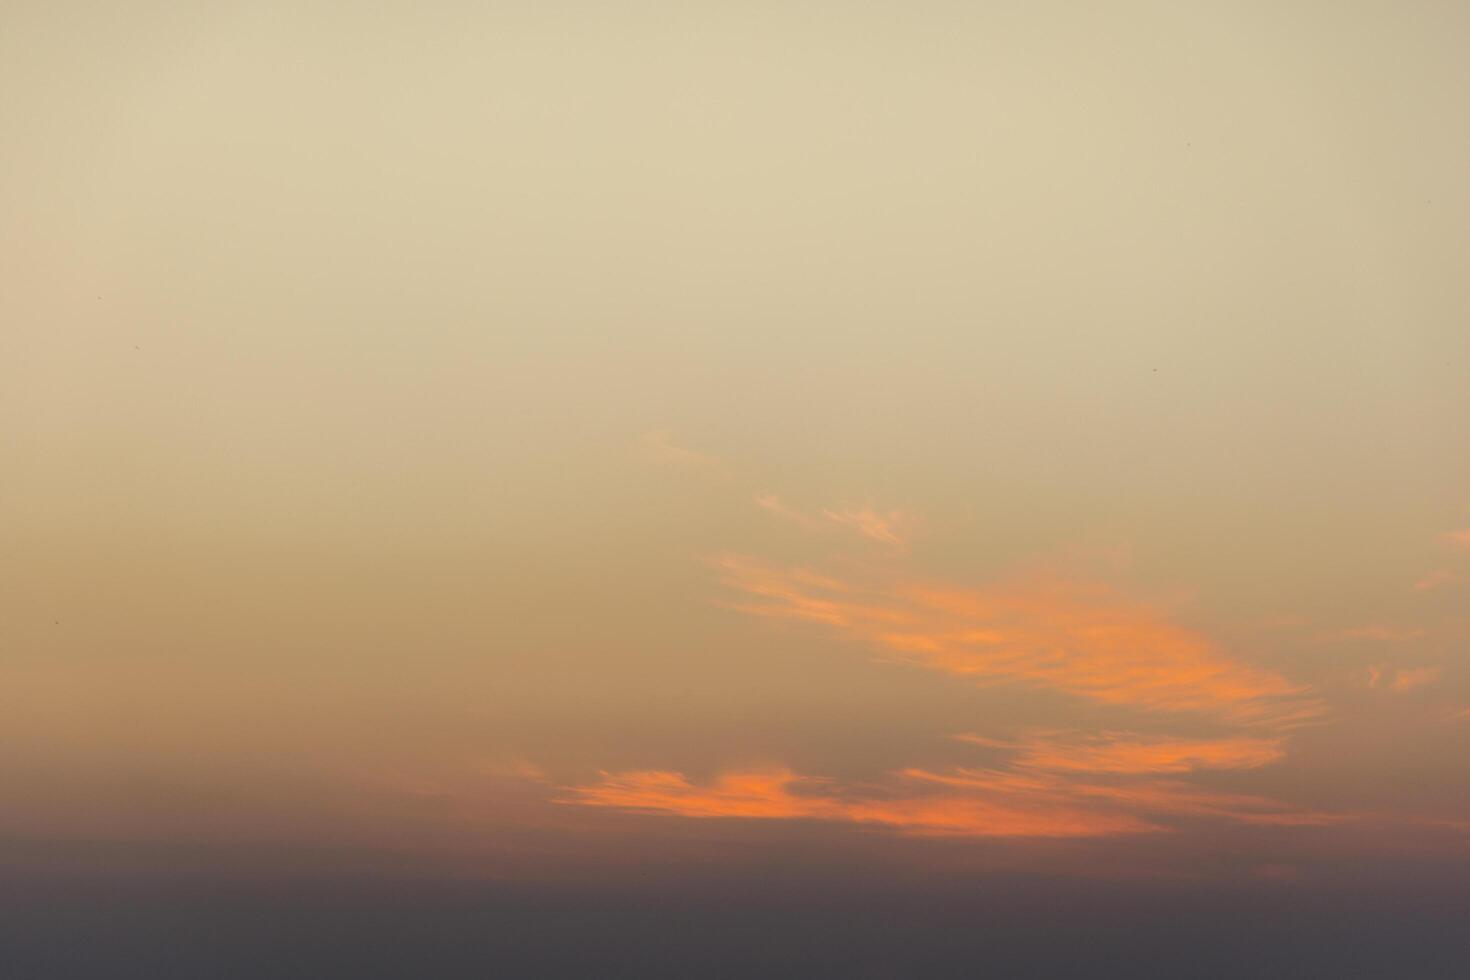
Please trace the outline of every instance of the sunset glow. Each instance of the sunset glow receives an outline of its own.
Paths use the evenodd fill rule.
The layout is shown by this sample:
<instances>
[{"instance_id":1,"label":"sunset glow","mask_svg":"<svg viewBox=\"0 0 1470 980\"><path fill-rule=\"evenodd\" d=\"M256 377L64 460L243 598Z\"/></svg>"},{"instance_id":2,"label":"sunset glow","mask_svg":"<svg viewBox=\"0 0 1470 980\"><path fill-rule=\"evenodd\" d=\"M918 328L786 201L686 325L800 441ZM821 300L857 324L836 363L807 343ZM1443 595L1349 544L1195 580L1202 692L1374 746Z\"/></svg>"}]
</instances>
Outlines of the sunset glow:
<instances>
[{"instance_id":1,"label":"sunset glow","mask_svg":"<svg viewBox=\"0 0 1470 980\"><path fill-rule=\"evenodd\" d=\"M1461 980L1470 970L1470 503L1470 3L1370 0L1179 3L487 0L201 0L197 3L0 0L0 980L999 978L1006 980Z\"/></svg>"}]
</instances>

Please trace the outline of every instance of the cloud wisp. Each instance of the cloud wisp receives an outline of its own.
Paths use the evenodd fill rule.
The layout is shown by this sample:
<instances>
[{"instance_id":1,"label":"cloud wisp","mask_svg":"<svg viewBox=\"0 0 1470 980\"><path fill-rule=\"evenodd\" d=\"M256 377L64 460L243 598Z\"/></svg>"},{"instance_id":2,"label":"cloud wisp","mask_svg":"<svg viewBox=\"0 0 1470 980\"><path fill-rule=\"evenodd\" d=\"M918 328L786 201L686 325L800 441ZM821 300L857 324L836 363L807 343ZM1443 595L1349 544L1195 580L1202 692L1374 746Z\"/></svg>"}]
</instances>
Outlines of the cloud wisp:
<instances>
[{"instance_id":1,"label":"cloud wisp","mask_svg":"<svg viewBox=\"0 0 1470 980\"><path fill-rule=\"evenodd\" d=\"M1405 692L1429 685L1438 680L1440 673L1440 668L1432 667L1426 667L1410 668L1397 671L1389 684L1390 689L1397 692Z\"/></svg>"},{"instance_id":2,"label":"cloud wisp","mask_svg":"<svg viewBox=\"0 0 1470 980\"><path fill-rule=\"evenodd\" d=\"M1227 770L1252 769L1271 764L1284 757L1283 739L1237 736L1208 739L1193 739L1163 736L1143 736L1132 733L1104 732L1092 735L1073 733L1035 733L1014 741L1001 741L970 734L956 735L956 740L1016 751L1011 764L1017 768L1093 774L1178 774L1204 769Z\"/></svg>"},{"instance_id":3,"label":"cloud wisp","mask_svg":"<svg viewBox=\"0 0 1470 980\"><path fill-rule=\"evenodd\" d=\"M811 532L819 532L837 529L847 529L870 541L901 551L907 549L915 519L910 513L896 509L879 511L870 506L843 504L834 509L823 508L816 514L809 514L787 503L774 493L757 493L754 498L756 505Z\"/></svg>"},{"instance_id":4,"label":"cloud wisp","mask_svg":"<svg viewBox=\"0 0 1470 980\"><path fill-rule=\"evenodd\" d=\"M1412 585L1415 591L1430 591L1458 583L1462 580L1459 575L1447 569L1438 569L1425 574Z\"/></svg>"},{"instance_id":5,"label":"cloud wisp","mask_svg":"<svg viewBox=\"0 0 1470 980\"><path fill-rule=\"evenodd\" d=\"M1048 688L1098 702L1141 709L1200 713L1235 722L1285 725L1314 716L1321 708L1304 690L1274 673L1231 658L1202 635L1169 622L1160 611L1099 585L1053 578L988 589L971 589L907 580L860 584L798 568L782 568L739 556L724 556L715 561L727 586L745 597L728 605L752 616L807 621L837 632L885 655L983 683L1015 682Z\"/></svg>"},{"instance_id":6,"label":"cloud wisp","mask_svg":"<svg viewBox=\"0 0 1470 980\"><path fill-rule=\"evenodd\" d=\"M677 444L669 430L656 430L644 433L638 440L638 448L643 457L652 462L662 465L695 469L719 469L723 463L718 457L693 450Z\"/></svg>"},{"instance_id":7,"label":"cloud wisp","mask_svg":"<svg viewBox=\"0 0 1470 980\"><path fill-rule=\"evenodd\" d=\"M1431 684L1439 680L1440 668L1433 666L1426 666L1398 669L1377 665L1370 665L1365 672L1365 682L1368 687L1400 693L1405 693Z\"/></svg>"},{"instance_id":8,"label":"cloud wisp","mask_svg":"<svg viewBox=\"0 0 1470 980\"><path fill-rule=\"evenodd\" d=\"M940 772L911 767L889 775L880 785L844 786L831 779L807 777L785 768L725 772L703 786L676 772L655 770L603 773L597 782L569 788L558 803L695 818L732 818L774 820L808 820L865 825L914 836L997 837L1093 837L1172 831L1184 819L1220 820L1247 824L1293 826L1327 824L1339 818L1253 795L1206 791L1180 782L1154 779L1122 781L1082 780L1069 774L961 768Z\"/></svg>"},{"instance_id":9,"label":"cloud wisp","mask_svg":"<svg viewBox=\"0 0 1470 980\"><path fill-rule=\"evenodd\" d=\"M557 803L702 819L794 820L856 825L908 836L1076 838L1171 832L1197 820L1280 826L1322 825L1341 819L1262 796L1216 790L1184 781L1194 772L1255 770L1283 759L1287 730L1320 714L1322 705L1309 691L1277 674L1232 656L1204 635L1173 622L1164 611L1099 583L1058 576L1039 576L976 589L909 575L892 563L843 565L841 574L731 554L710 559L728 592L720 604L752 617L805 624L840 637L884 660L910 663L975 684L1021 684L1136 713L1184 715L1235 731L1212 737L1038 728L1006 740L968 733L950 737L1006 753L992 768L912 765L861 783L845 783L780 767L726 770L701 783L669 768L603 772L597 780L563 788ZM844 529L907 556L904 516L855 507L807 512L790 506L774 494L759 494L757 506L812 533Z\"/></svg>"},{"instance_id":10,"label":"cloud wisp","mask_svg":"<svg viewBox=\"0 0 1470 980\"><path fill-rule=\"evenodd\" d=\"M1082 806L1054 805L1039 807L1030 794L996 787L982 792L921 785L922 774L904 773L888 787L842 787L831 780L803 776L783 767L769 770L726 772L704 786L693 783L675 771L640 771L603 774L599 782L571 788L559 802L696 818L725 818L809 820L866 825L917 836L1085 837L1156 830L1160 827L1129 814Z\"/></svg>"},{"instance_id":11,"label":"cloud wisp","mask_svg":"<svg viewBox=\"0 0 1470 980\"><path fill-rule=\"evenodd\" d=\"M864 537L895 548L902 548L908 545L904 526L911 521L903 512L895 510L880 514L869 507L857 507L848 505L836 510L823 510L824 517L837 524L851 527Z\"/></svg>"}]
</instances>

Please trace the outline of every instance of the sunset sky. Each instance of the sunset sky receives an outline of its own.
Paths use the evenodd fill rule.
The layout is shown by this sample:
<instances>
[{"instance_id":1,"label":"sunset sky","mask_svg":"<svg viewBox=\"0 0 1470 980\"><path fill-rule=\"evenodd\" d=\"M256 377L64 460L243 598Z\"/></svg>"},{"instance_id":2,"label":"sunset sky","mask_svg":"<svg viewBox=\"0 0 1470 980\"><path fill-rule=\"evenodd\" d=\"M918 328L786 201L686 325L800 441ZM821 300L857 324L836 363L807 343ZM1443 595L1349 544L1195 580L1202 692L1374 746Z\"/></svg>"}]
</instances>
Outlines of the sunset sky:
<instances>
[{"instance_id":1,"label":"sunset sky","mask_svg":"<svg viewBox=\"0 0 1470 980\"><path fill-rule=\"evenodd\" d=\"M1159 954L1169 977L1302 976L1464 976L1470 851L1470 5L1447 2L878 2L10 2L0 4L0 915L37 976L281 976L468 976L498 956L513 976L978 976L1155 976L1139 968L1041 969L1058 931L1109 955ZM266 908L297 922L376 923L386 951L441 949L412 923L454 921L442 972L398 972L307 925L283 940ZM158 938L211 919L231 920L227 957L204 939L161 966ZM505 946L474 922L529 929Z\"/></svg>"}]
</instances>

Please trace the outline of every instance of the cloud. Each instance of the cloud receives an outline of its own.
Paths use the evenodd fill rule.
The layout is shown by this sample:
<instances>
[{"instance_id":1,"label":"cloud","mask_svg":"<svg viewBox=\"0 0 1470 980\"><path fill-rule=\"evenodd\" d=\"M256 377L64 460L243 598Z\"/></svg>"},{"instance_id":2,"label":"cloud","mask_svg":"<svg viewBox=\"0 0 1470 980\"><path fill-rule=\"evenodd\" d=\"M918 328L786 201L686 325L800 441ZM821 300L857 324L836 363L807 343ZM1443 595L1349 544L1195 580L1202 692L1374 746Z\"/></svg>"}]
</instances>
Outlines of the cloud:
<instances>
[{"instance_id":1,"label":"cloud","mask_svg":"<svg viewBox=\"0 0 1470 980\"><path fill-rule=\"evenodd\" d=\"M913 836L1029 837L1091 837L1170 830L1169 818L1196 818L1271 825L1320 825L1338 820L1332 815L1306 811L1260 796L1205 791L1180 783L1154 780L1121 784L1077 781L1057 774L965 769L937 772L912 767L891 775L882 785L844 787L829 779L806 777L785 768L724 773L705 786L692 783L681 773L658 770L604 773L598 782L569 788L557 802L694 818L816 820L875 826Z\"/></svg>"},{"instance_id":2,"label":"cloud","mask_svg":"<svg viewBox=\"0 0 1470 980\"><path fill-rule=\"evenodd\" d=\"M1460 576L1452 571L1444 569L1440 569L1428 573L1413 584L1413 589L1420 591L1428 591L1456 583L1460 581Z\"/></svg>"},{"instance_id":3,"label":"cloud","mask_svg":"<svg viewBox=\"0 0 1470 980\"><path fill-rule=\"evenodd\" d=\"M1433 683L1438 679L1440 672L1439 667L1421 667L1397 671L1389 686L1393 690L1399 692L1406 692Z\"/></svg>"},{"instance_id":4,"label":"cloud","mask_svg":"<svg viewBox=\"0 0 1470 980\"><path fill-rule=\"evenodd\" d=\"M1183 817L1213 818L1252 824L1301 826L1330 824L1341 820L1341 816L1296 808L1288 804L1262 796L1202 790L1186 783L1160 780L1113 782L1080 781L1053 774L1018 774L993 770L960 769L944 774L905 769L904 775L934 781L954 788L994 792L1010 792L1033 800L1101 805L1126 811Z\"/></svg>"},{"instance_id":5,"label":"cloud","mask_svg":"<svg viewBox=\"0 0 1470 980\"><path fill-rule=\"evenodd\" d=\"M906 546L906 535L900 530L912 521L903 512L895 510L882 515L867 507L846 506L837 511L824 510L823 515L829 520L839 524L850 526L863 536L887 545L900 548Z\"/></svg>"},{"instance_id":6,"label":"cloud","mask_svg":"<svg viewBox=\"0 0 1470 980\"><path fill-rule=\"evenodd\" d=\"M1283 759L1286 728L1322 713L1322 705L1307 689L1231 655L1203 634L1174 623L1161 609L1096 582L1052 574L976 588L914 577L888 566L845 565L841 573L730 554L709 559L731 593L721 604L750 616L807 624L867 648L885 660L906 662L981 684L1021 683L1132 711L1190 713L1241 727L1236 733L1201 738L1120 731L1033 730L1011 740L964 733L955 739L1007 752L1006 769L905 767L870 782L847 784L782 768L726 771L703 783L663 768L602 773L598 780L565 788L555 802L698 819L812 820L866 826L914 836L1025 837L1093 837L1170 831L1197 820L1280 826L1324 825L1342 819L1257 795L1218 791L1179 780L1194 772L1252 770ZM848 528L870 540L903 550L903 514L855 507L806 514L770 492L755 496L756 506L812 531ZM1364 639L1404 638L1404 633L1370 625L1356 631Z\"/></svg>"},{"instance_id":7,"label":"cloud","mask_svg":"<svg viewBox=\"0 0 1470 980\"><path fill-rule=\"evenodd\" d=\"M727 771L699 784L679 772L657 769L602 773L599 780L565 788L557 803L704 819L814 820L867 826L910 836L1027 837L1089 837L1166 832L1198 820L1279 826L1323 825L1342 819L1262 796L1205 789L1174 778L1201 770L1254 770L1284 758L1284 736L1251 734L1188 737L1120 731L1088 732L1036 730L1010 740L965 733L955 739L1008 752L1007 769L906 767L868 783L846 784L784 768ZM1238 725L1285 727L1322 710L1305 690L1268 671L1232 658L1204 636L1173 623L1159 610L1099 584L1049 576L979 590L897 576L834 575L808 567L783 567L734 554L711 559L736 598L724 604L748 615L812 624L883 654L980 683L1019 682L1134 710L1198 713ZM767 493L757 505L800 522L810 519Z\"/></svg>"},{"instance_id":8,"label":"cloud","mask_svg":"<svg viewBox=\"0 0 1470 980\"><path fill-rule=\"evenodd\" d=\"M1085 837L1149 831L1161 828L1127 814L1094 812L1085 808L1028 806L1008 792L927 792L896 798L875 795L865 798L839 793L830 781L803 777L787 769L725 773L706 786L693 785L682 774L660 770L604 774L601 782L573 788L560 802L699 818L730 817L753 819L815 820L873 825L917 836Z\"/></svg>"},{"instance_id":9,"label":"cloud","mask_svg":"<svg viewBox=\"0 0 1470 980\"><path fill-rule=\"evenodd\" d=\"M645 433L639 438L639 448L645 458L658 464L697 468L708 468L721 466L721 462L717 457L680 446L673 442L672 434L667 430L658 430Z\"/></svg>"},{"instance_id":10,"label":"cloud","mask_svg":"<svg viewBox=\"0 0 1470 980\"><path fill-rule=\"evenodd\" d=\"M785 569L737 556L715 559L727 585L751 600L729 604L748 615L814 622L893 657L984 683L1020 682L1108 704L1170 711L1197 712L1240 722L1288 723L1316 714L1321 707L1304 696L1304 690L1271 672L1231 659L1202 635L1170 623L1159 611L1094 584L1046 578L1001 588L971 589L914 581L896 581L863 587L802 569Z\"/></svg>"},{"instance_id":11,"label":"cloud","mask_svg":"<svg viewBox=\"0 0 1470 980\"><path fill-rule=\"evenodd\" d=\"M1403 693L1432 683L1438 679L1441 669L1433 666L1392 670L1378 666L1368 666L1367 671L1367 686L1375 688L1383 688L1396 692Z\"/></svg>"},{"instance_id":12,"label":"cloud","mask_svg":"<svg viewBox=\"0 0 1470 980\"><path fill-rule=\"evenodd\" d=\"M1466 528L1450 532L1445 536L1451 544L1464 549L1470 550L1470 528Z\"/></svg>"},{"instance_id":13,"label":"cloud","mask_svg":"<svg viewBox=\"0 0 1470 980\"><path fill-rule=\"evenodd\" d=\"M1003 747L1017 750L1012 764L1019 768L1081 773L1174 774L1203 769L1252 769L1270 764L1284 757L1281 738L1230 737L1211 739L1190 739L1167 737L1147 737L1129 733L1104 732L1096 735L1065 733L1058 735L1032 735L1015 742L1002 742L968 734L956 736L959 740L992 747Z\"/></svg>"},{"instance_id":14,"label":"cloud","mask_svg":"<svg viewBox=\"0 0 1470 980\"><path fill-rule=\"evenodd\" d=\"M775 493L759 493L754 498L756 505L782 518L793 522L810 531L822 529L822 523L818 520L803 513L787 505Z\"/></svg>"},{"instance_id":15,"label":"cloud","mask_svg":"<svg viewBox=\"0 0 1470 980\"><path fill-rule=\"evenodd\" d=\"M891 510L882 514L869 507L842 505L837 509L822 509L818 515L809 515L787 504L775 494L767 492L757 494L754 499L756 504L771 513L797 524L807 530L818 532L836 527L849 529L868 539L898 549L906 548L908 531L914 522L912 516L900 510Z\"/></svg>"}]
</instances>

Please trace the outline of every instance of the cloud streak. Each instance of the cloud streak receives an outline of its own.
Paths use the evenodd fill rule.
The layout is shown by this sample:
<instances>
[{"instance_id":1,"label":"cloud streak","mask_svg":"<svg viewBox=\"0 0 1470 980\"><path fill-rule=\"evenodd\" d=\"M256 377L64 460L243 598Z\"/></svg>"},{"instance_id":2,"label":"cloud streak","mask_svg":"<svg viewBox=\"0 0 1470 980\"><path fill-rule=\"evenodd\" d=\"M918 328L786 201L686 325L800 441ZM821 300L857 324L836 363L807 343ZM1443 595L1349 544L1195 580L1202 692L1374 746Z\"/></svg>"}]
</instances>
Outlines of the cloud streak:
<instances>
[{"instance_id":1,"label":"cloud streak","mask_svg":"<svg viewBox=\"0 0 1470 980\"><path fill-rule=\"evenodd\" d=\"M671 432L667 430L657 430L644 433L639 439L638 444L642 455L650 461L663 465L701 469L717 468L721 466L721 461L718 457L686 448L675 443Z\"/></svg>"},{"instance_id":2,"label":"cloud streak","mask_svg":"<svg viewBox=\"0 0 1470 980\"><path fill-rule=\"evenodd\" d=\"M1103 732L1095 735L1063 734L1035 734L1014 742L999 741L968 734L954 736L958 740L987 746L1014 749L1016 754L1011 763L1018 768L1097 774L1180 774L1204 769L1227 770L1251 769L1271 764L1284 757L1283 740L1279 738L1232 737L1209 739L1188 739L1172 737L1148 737L1130 733Z\"/></svg>"},{"instance_id":3,"label":"cloud streak","mask_svg":"<svg viewBox=\"0 0 1470 980\"><path fill-rule=\"evenodd\" d=\"M910 521L903 512L894 510L885 514L879 513L868 507L846 506L839 510L824 510L823 514L829 521L850 527L866 538L896 548L903 548L908 543L902 529Z\"/></svg>"},{"instance_id":4,"label":"cloud streak","mask_svg":"<svg viewBox=\"0 0 1470 980\"><path fill-rule=\"evenodd\" d=\"M1389 690L1398 693L1404 693L1431 684L1438 680L1441 668L1430 666L1413 668L1393 669L1372 665L1366 669L1366 682L1369 687Z\"/></svg>"},{"instance_id":5,"label":"cloud streak","mask_svg":"<svg viewBox=\"0 0 1470 980\"><path fill-rule=\"evenodd\" d=\"M802 512L785 503L775 493L759 493L754 498L755 503L763 509L781 518L792 522L809 531L821 530L823 526L821 521Z\"/></svg>"},{"instance_id":6,"label":"cloud streak","mask_svg":"<svg viewBox=\"0 0 1470 980\"><path fill-rule=\"evenodd\" d=\"M804 776L785 768L723 773L704 786L692 782L679 772L656 770L605 773L594 783L569 788L557 802L690 818L735 818L757 820L810 820L872 826L910 836L1006 837L1095 837L1170 831L1179 819L1204 819L1263 825L1319 825L1337 821L1337 816L1299 809L1265 797L1205 791L1182 783L1157 780L1112 783L1079 780L1061 774L960 768L939 773L921 768L903 769L878 785L844 786L833 780Z\"/></svg>"},{"instance_id":7,"label":"cloud streak","mask_svg":"<svg viewBox=\"0 0 1470 980\"><path fill-rule=\"evenodd\" d=\"M915 836L1087 837L1158 830L1158 826L1124 813L1107 813L1082 807L1026 805L1025 794L1006 789L962 792L913 786L924 774L908 774L907 780L916 794L897 798L857 797L842 793L830 780L806 778L787 769L725 773L706 786L695 785L678 772L638 771L603 775L599 783L573 788L560 802L697 818L811 820L870 825Z\"/></svg>"},{"instance_id":8,"label":"cloud streak","mask_svg":"<svg viewBox=\"0 0 1470 980\"><path fill-rule=\"evenodd\" d=\"M867 539L898 550L906 549L910 529L914 523L913 517L904 511L894 509L881 513L868 506L841 505L836 509L822 509L817 515L810 515L788 504L775 493L758 493L753 500L761 508L812 532L820 532L837 528L850 530Z\"/></svg>"},{"instance_id":9,"label":"cloud streak","mask_svg":"<svg viewBox=\"0 0 1470 980\"><path fill-rule=\"evenodd\" d=\"M1397 671L1389 685L1390 689L1399 692L1407 692L1433 683L1439 679L1440 669L1436 667L1421 667L1401 670Z\"/></svg>"},{"instance_id":10,"label":"cloud streak","mask_svg":"<svg viewBox=\"0 0 1470 980\"><path fill-rule=\"evenodd\" d=\"M849 784L784 768L729 770L701 783L666 768L602 773L598 780L564 788L557 803L698 819L799 820L857 825L910 836L995 837L1092 837L1169 832L1196 820L1279 826L1317 826L1341 819L1261 796L1208 789L1178 778L1197 772L1255 770L1285 758L1285 731L1323 710L1311 693L1273 672L1233 657L1207 637L1174 622L1160 609L1101 584L1052 574L975 589L916 577L889 566L878 572L847 564L841 574L731 554L710 559L729 592L720 604L757 618L805 624L847 640L887 660L905 662L980 684L1021 684L1135 712L1189 714L1237 727L1232 733L1213 737L1036 729L1007 740L966 733L952 738L1005 752L1004 768L909 766L865 783ZM756 505L811 532L843 528L902 552L901 514L856 507L805 513L772 494L759 494ZM1391 631L1375 626L1361 631L1364 639L1388 639Z\"/></svg>"},{"instance_id":11,"label":"cloud streak","mask_svg":"<svg viewBox=\"0 0 1470 980\"><path fill-rule=\"evenodd\" d=\"M1145 709L1206 714L1236 722L1285 724L1313 716L1321 709L1303 690L1273 673L1230 658L1204 636L1171 623L1158 610L1094 584L1051 578L991 589L972 589L903 580L864 586L799 568L781 568L736 555L715 560L726 585L746 598L729 605L751 616L812 622L892 657L983 683L1014 682L1052 689L1098 702Z\"/></svg>"},{"instance_id":12,"label":"cloud streak","mask_svg":"<svg viewBox=\"0 0 1470 980\"><path fill-rule=\"evenodd\" d=\"M1429 591L1454 584L1460 581L1460 576L1450 570L1440 569L1429 572L1414 583L1413 588L1417 591Z\"/></svg>"}]
</instances>

